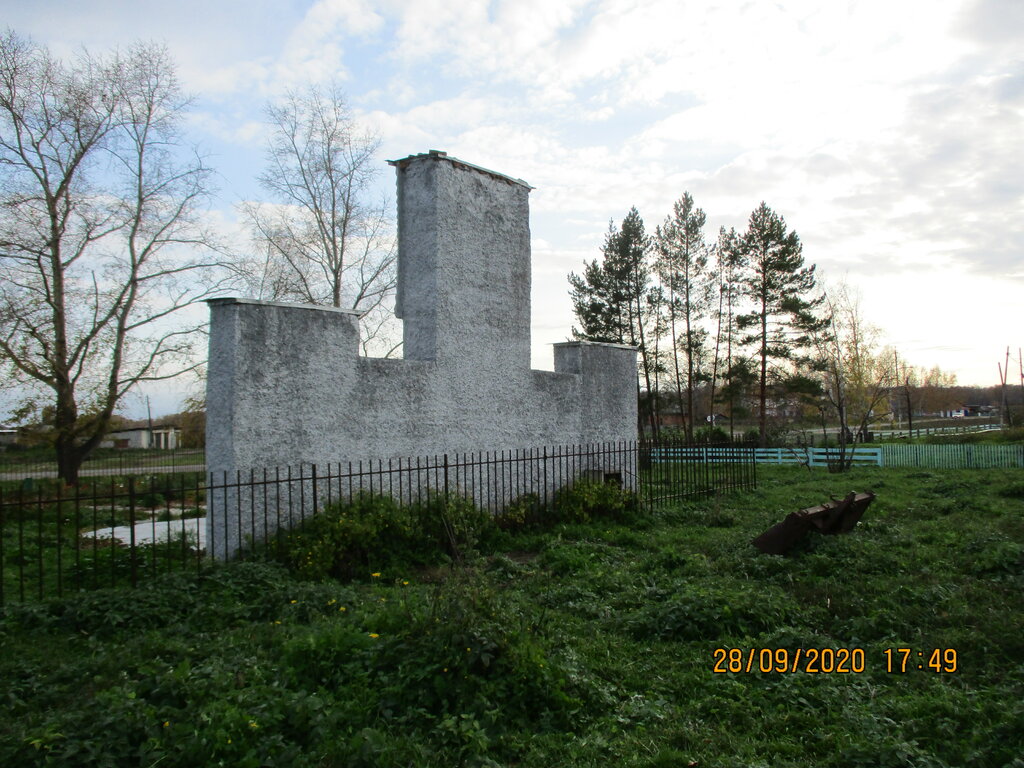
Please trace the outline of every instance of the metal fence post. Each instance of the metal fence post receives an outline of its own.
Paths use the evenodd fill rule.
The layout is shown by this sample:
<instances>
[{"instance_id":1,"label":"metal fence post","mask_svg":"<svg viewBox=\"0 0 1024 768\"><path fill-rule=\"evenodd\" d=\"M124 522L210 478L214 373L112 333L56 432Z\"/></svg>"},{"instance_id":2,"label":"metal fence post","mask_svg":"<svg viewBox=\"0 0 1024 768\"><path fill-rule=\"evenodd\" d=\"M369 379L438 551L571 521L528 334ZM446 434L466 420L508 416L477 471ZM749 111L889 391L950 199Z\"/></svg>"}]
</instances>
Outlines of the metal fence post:
<instances>
[{"instance_id":1,"label":"metal fence post","mask_svg":"<svg viewBox=\"0 0 1024 768\"><path fill-rule=\"evenodd\" d=\"M130 563L131 585L133 588L137 586L137 552L136 543L135 520L136 501L135 490L135 479L132 475L128 477L129 510Z\"/></svg>"},{"instance_id":2,"label":"metal fence post","mask_svg":"<svg viewBox=\"0 0 1024 768\"><path fill-rule=\"evenodd\" d=\"M545 445L543 451L542 479L543 487L543 493L539 496L547 503L548 493L547 466L548 459L547 448Z\"/></svg>"},{"instance_id":3,"label":"metal fence post","mask_svg":"<svg viewBox=\"0 0 1024 768\"><path fill-rule=\"evenodd\" d=\"M317 514L318 506L317 476L317 466L314 462L312 465L312 503L313 515Z\"/></svg>"}]
</instances>

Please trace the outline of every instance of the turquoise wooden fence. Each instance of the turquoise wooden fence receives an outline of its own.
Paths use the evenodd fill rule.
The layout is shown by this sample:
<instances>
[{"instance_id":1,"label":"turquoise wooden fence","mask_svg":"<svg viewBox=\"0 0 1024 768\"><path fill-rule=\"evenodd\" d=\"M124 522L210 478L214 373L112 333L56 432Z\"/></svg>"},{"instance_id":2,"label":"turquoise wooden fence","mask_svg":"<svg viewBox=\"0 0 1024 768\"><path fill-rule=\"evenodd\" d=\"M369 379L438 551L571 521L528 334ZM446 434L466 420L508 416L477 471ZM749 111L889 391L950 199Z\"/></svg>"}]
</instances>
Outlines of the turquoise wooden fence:
<instances>
[{"instance_id":1,"label":"turquoise wooden fence","mask_svg":"<svg viewBox=\"0 0 1024 768\"><path fill-rule=\"evenodd\" d=\"M966 444L944 445L910 444L888 444L881 447L884 466L935 468L1024 468L1024 445Z\"/></svg>"},{"instance_id":2,"label":"turquoise wooden fence","mask_svg":"<svg viewBox=\"0 0 1024 768\"><path fill-rule=\"evenodd\" d=\"M656 449L651 457L654 462L717 462L728 463L748 461L752 451L758 464L784 464L805 465L815 467L828 465L829 460L838 461L839 455L839 448L742 448L693 446ZM882 466L881 448L867 448L858 446L855 450L851 447L847 451L847 459L852 458L854 465L865 465Z\"/></svg>"},{"instance_id":3,"label":"turquoise wooden fence","mask_svg":"<svg viewBox=\"0 0 1024 768\"><path fill-rule=\"evenodd\" d=\"M860 446L847 448L847 459L851 454L854 466L877 466L963 469L980 468L1024 468L1024 445L995 445L973 444L941 445L890 444L872 448ZM655 449L650 456L653 462L701 462L722 463L747 462L753 450L756 463L802 465L814 467L828 466L830 460L839 461L839 448L741 448L693 446Z\"/></svg>"}]
</instances>

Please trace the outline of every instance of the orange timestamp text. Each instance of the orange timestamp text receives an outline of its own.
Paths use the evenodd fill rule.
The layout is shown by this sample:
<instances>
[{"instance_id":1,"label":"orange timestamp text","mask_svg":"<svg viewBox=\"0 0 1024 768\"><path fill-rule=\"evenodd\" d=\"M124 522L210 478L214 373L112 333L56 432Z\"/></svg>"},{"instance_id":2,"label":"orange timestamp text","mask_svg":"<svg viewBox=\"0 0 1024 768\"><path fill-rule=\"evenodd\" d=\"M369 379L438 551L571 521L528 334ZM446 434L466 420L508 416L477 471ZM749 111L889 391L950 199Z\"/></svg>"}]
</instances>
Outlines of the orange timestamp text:
<instances>
[{"instance_id":1,"label":"orange timestamp text","mask_svg":"<svg viewBox=\"0 0 1024 768\"><path fill-rule=\"evenodd\" d=\"M738 673L804 672L809 674L862 673L866 667L866 655L862 648L809 648L805 649L765 648L714 648L713 653L713 672L717 674Z\"/></svg>"},{"instance_id":2,"label":"orange timestamp text","mask_svg":"<svg viewBox=\"0 0 1024 768\"><path fill-rule=\"evenodd\" d=\"M713 653L713 672L717 674L736 673L792 673L801 672L809 674L858 674L867 671L867 657L863 648L799 648L795 649L775 648L714 648ZM886 672L893 673L904 673L914 670L938 672L957 672L959 660L956 649L933 649L918 652L908 648L884 649L882 654Z\"/></svg>"}]
</instances>

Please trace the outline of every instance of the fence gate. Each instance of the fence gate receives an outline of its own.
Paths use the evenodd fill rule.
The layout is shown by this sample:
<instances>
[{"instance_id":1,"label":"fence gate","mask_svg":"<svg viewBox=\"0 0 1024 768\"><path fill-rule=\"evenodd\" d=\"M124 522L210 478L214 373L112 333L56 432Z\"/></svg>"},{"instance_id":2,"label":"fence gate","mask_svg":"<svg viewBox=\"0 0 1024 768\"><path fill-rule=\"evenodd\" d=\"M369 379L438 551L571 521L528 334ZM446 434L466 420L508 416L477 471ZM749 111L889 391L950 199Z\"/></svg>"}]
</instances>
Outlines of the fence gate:
<instances>
[{"instance_id":1,"label":"fence gate","mask_svg":"<svg viewBox=\"0 0 1024 768\"><path fill-rule=\"evenodd\" d=\"M640 442L638 464L640 479L640 492L645 506L652 508L675 501L703 498L731 490L750 489L756 487L756 451L751 446L695 446L682 442L659 440Z\"/></svg>"}]
</instances>

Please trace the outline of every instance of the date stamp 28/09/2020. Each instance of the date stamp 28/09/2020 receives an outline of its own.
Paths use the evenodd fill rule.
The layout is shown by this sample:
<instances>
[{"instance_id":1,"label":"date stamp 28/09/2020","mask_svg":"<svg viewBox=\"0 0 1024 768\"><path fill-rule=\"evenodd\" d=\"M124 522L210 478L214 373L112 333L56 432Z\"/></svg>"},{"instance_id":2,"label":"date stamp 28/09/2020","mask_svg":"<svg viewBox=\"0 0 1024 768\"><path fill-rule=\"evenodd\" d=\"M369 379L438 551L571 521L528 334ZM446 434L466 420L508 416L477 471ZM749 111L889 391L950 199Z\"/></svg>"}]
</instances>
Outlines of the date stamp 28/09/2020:
<instances>
[{"instance_id":1,"label":"date stamp 28/09/2020","mask_svg":"<svg viewBox=\"0 0 1024 768\"><path fill-rule=\"evenodd\" d=\"M752 648L747 649L735 648L713 648L713 672L717 674L736 673L792 673L801 672L809 674L860 674L868 670L868 653L863 648ZM925 671L937 673L954 673L960 670L958 651L953 648L914 649L907 646L883 649L877 659L887 673L902 674L914 671Z\"/></svg>"}]
</instances>

